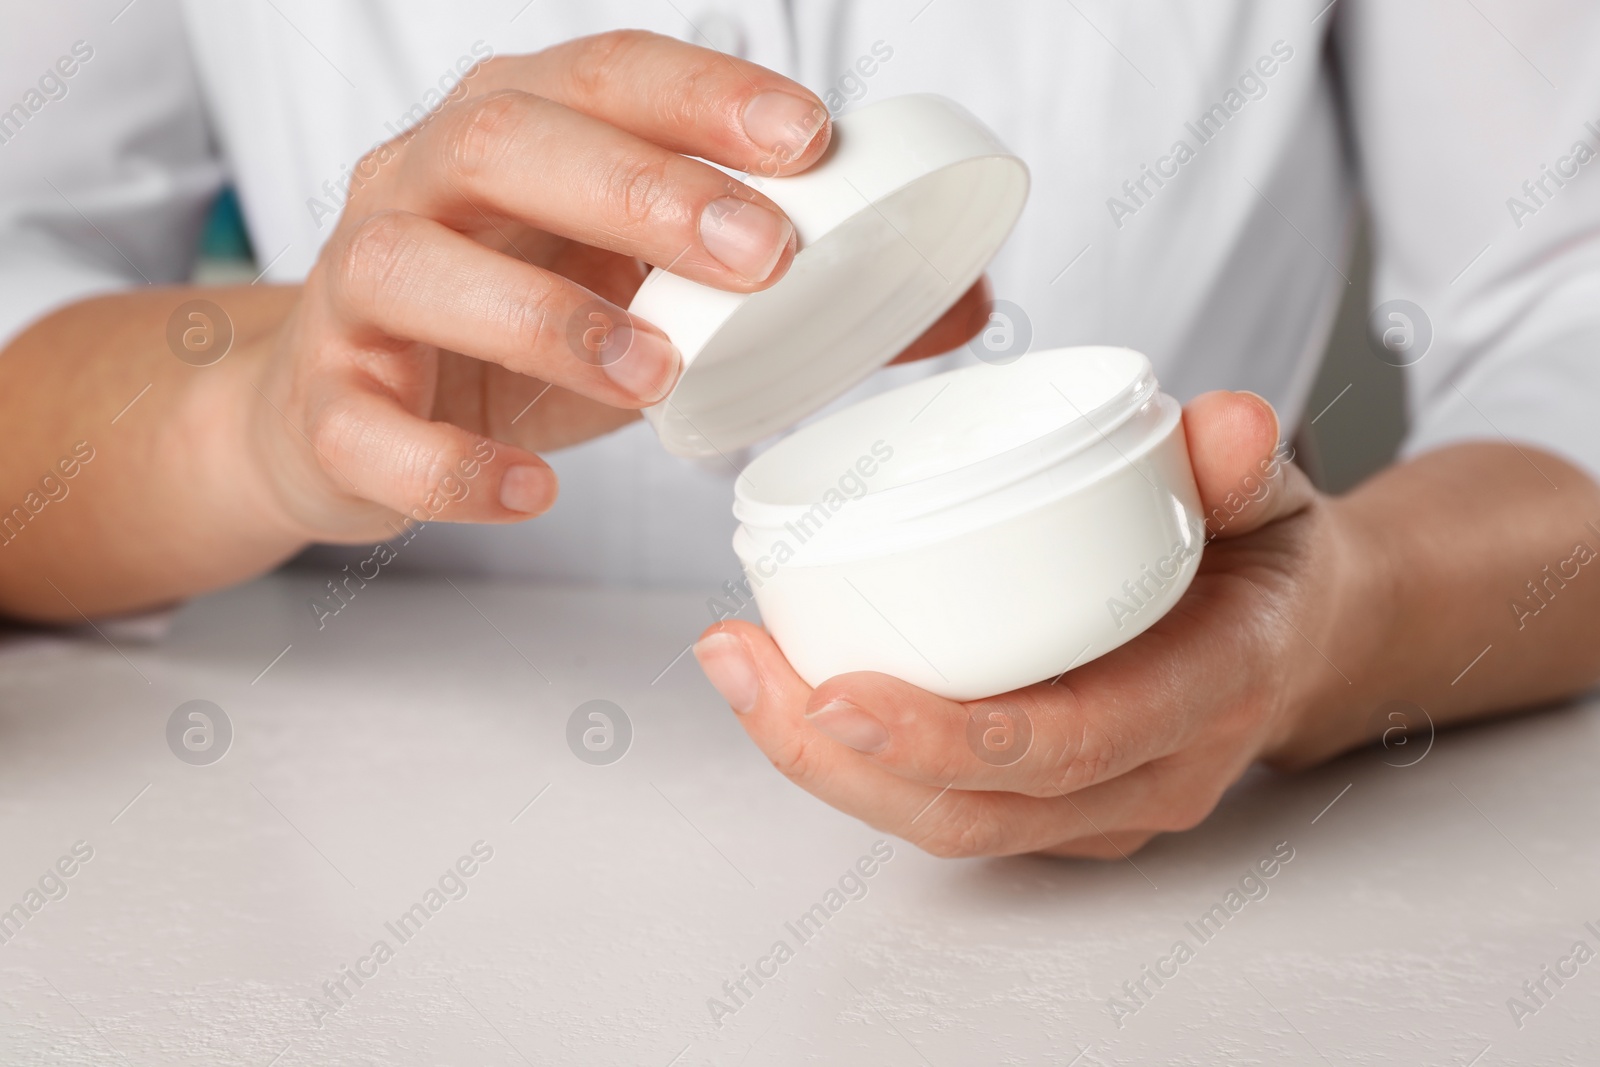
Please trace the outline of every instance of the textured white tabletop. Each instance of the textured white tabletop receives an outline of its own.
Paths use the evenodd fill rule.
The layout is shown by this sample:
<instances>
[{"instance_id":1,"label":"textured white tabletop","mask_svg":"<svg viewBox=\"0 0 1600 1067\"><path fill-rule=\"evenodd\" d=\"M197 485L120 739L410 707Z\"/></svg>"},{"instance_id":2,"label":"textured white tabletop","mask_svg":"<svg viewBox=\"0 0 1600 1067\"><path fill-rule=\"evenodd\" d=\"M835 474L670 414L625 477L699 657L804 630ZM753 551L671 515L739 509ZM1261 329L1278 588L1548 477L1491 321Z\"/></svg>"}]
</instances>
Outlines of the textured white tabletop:
<instances>
[{"instance_id":1,"label":"textured white tabletop","mask_svg":"<svg viewBox=\"0 0 1600 1067\"><path fill-rule=\"evenodd\" d=\"M1373 749L1303 776L1247 778L1199 830L1158 841L1130 862L937 861L829 809L780 778L748 741L683 650L708 620L703 594L647 594L379 577L319 632L306 601L326 576L276 577L187 606L164 641L29 636L0 643L0 910L0 1064L191 1065L790 1064L1593 1064L1600 1061L1600 706L1577 707L1439 736L1421 762ZM607 766L581 761L567 741L569 717L589 700L611 700L632 723L626 755ZM220 706L234 734L219 760L220 727L169 747L168 719L191 699ZM1275 852L1293 857L1230 898L1248 871Z\"/></svg>"}]
</instances>

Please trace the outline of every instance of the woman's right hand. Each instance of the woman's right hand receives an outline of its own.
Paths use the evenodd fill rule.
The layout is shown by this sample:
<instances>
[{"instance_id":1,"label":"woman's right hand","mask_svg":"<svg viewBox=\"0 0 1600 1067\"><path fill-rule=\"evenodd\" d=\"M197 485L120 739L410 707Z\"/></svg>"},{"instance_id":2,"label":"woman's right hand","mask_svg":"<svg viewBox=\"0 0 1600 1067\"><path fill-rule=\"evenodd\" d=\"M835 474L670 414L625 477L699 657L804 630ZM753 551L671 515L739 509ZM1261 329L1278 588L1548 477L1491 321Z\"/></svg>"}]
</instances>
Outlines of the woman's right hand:
<instances>
[{"instance_id":1,"label":"woman's right hand","mask_svg":"<svg viewBox=\"0 0 1600 1067\"><path fill-rule=\"evenodd\" d=\"M0 465L0 500L24 500L75 441L98 457L72 485L73 502L44 517L51 530L8 539L0 571L0 612L49 622L142 609L237 582L273 566L309 542L389 541L402 518L506 524L544 512L556 498L556 478L538 454L615 430L668 392L680 372L680 358L660 330L623 312L652 264L726 291L755 292L781 278L795 255L794 227L762 193L702 160L762 177L794 174L821 159L832 133L825 106L801 85L749 63L648 33L620 32L565 43L537 55L493 58L474 68L457 94L416 128L371 152L355 169L344 211L302 286L147 288L87 298L44 316L6 347L0 363L0 423L21 428ZM913 359L958 347L988 318L982 282L899 358ZM218 306L234 328L225 359L189 359L188 304L200 299Z\"/></svg>"},{"instance_id":2,"label":"woman's right hand","mask_svg":"<svg viewBox=\"0 0 1600 1067\"><path fill-rule=\"evenodd\" d=\"M755 175L793 174L816 162L830 141L829 112L815 95L782 76L741 60L645 32L623 31L572 41L534 55L490 58L466 76L457 95L416 128L375 150L354 170L350 200L279 330L261 340L254 371L234 376L257 485L305 539L353 541L389 536L387 523L422 506L431 517L472 522L513 522L547 510L557 493L555 476L537 454L615 429L667 394L681 370L680 356L661 331L623 311L651 265L733 292L755 292L782 277L795 253L794 227L765 195L691 155ZM437 514L442 489L463 484L467 491Z\"/></svg>"}]
</instances>

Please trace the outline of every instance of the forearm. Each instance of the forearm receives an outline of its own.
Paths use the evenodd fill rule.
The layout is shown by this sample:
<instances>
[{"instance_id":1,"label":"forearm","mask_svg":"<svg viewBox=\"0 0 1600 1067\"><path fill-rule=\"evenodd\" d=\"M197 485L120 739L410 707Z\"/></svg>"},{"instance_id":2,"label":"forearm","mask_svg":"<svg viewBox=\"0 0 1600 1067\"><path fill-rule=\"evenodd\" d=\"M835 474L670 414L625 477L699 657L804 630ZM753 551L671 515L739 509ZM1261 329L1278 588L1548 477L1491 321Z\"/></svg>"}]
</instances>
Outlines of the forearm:
<instances>
[{"instance_id":1,"label":"forearm","mask_svg":"<svg viewBox=\"0 0 1600 1067\"><path fill-rule=\"evenodd\" d=\"M1287 764L1309 763L1370 739L1372 714L1389 701L1413 701L1437 726L1571 696L1600 679L1600 489L1588 475L1555 456L1526 445L1486 442L1448 447L1393 467L1345 497L1326 502L1345 545L1339 555L1352 573L1347 600L1337 608L1326 632L1326 653L1344 676L1328 677L1304 710L1294 740L1277 758Z\"/></svg>"},{"instance_id":2,"label":"forearm","mask_svg":"<svg viewBox=\"0 0 1600 1067\"><path fill-rule=\"evenodd\" d=\"M304 536L282 517L247 461L249 425L239 398L250 394L270 339L294 302L296 288L241 287L209 290L157 289L97 298L71 305L35 324L0 354L0 422L8 438L0 467L0 614L43 621L78 621L81 612L92 616L152 607L259 573L296 551ZM235 336L227 356L212 366L194 367L177 358L167 345L167 320L179 303L201 295L226 308Z\"/></svg>"}]
</instances>

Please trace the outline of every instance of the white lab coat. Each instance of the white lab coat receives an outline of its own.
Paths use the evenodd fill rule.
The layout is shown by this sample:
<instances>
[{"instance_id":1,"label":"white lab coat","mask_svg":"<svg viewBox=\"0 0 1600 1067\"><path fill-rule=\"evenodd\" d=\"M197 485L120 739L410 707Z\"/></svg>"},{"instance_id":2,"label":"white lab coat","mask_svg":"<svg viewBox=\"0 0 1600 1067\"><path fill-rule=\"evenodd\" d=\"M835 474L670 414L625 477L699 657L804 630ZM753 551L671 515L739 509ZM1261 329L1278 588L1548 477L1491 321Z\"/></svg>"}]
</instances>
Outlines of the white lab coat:
<instances>
[{"instance_id":1,"label":"white lab coat","mask_svg":"<svg viewBox=\"0 0 1600 1067\"><path fill-rule=\"evenodd\" d=\"M1357 195L1371 212L1377 260L1374 303L1404 298L1424 310L1432 346L1409 372L1410 453L1460 439L1504 437L1554 450L1600 474L1600 357L1600 6L1584 0L1405 0L1074 0L501 0L447 5L425 0L89 0L14 8L0 42L0 344L49 309L99 291L186 278L205 207L225 179L236 184L266 278L287 283L303 276L329 232L351 163L428 108L475 57L531 51L572 36L632 25L714 44L802 80L840 109L910 91L937 91L965 103L1029 162L1035 186L1021 225L990 271L998 295L1025 310L1036 348L1078 343L1128 344L1151 355L1164 386L1182 399L1214 387L1253 389L1273 401L1291 426L1302 412L1339 298ZM665 456L642 424L551 457L564 491L551 515L515 528L430 527L401 553L400 568L452 566L579 580L716 587L733 574L730 472ZM861 388L871 391L932 368L892 368Z\"/></svg>"}]
</instances>

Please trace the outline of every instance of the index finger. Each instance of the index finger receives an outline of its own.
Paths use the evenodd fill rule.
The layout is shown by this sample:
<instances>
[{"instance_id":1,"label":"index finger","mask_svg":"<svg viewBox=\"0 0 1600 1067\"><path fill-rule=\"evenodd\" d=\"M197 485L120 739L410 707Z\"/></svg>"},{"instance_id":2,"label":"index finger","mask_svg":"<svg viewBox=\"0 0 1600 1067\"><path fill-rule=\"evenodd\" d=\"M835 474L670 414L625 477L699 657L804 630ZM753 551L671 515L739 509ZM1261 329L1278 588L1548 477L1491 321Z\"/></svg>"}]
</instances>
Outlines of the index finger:
<instances>
[{"instance_id":1,"label":"index finger","mask_svg":"<svg viewBox=\"0 0 1600 1067\"><path fill-rule=\"evenodd\" d=\"M1146 804L1149 783L1136 775L1088 791L1074 797L1037 797L999 790L963 790L951 782L927 783L908 779L863 754L862 735L845 734L842 740L819 731L803 713L812 694L765 632L748 623L727 620L711 628L695 646L695 656L740 717L742 725L776 768L793 782L833 806L940 856L996 855L1035 851L1098 832L1096 824L1122 829Z\"/></svg>"},{"instance_id":2,"label":"index finger","mask_svg":"<svg viewBox=\"0 0 1600 1067\"><path fill-rule=\"evenodd\" d=\"M821 99L797 83L763 67L722 53L642 30L620 30L565 42L537 54L490 59L471 79L471 95L509 87L550 99L666 148L760 176L770 177L802 171L821 157L831 136L830 112Z\"/></svg>"},{"instance_id":3,"label":"index finger","mask_svg":"<svg viewBox=\"0 0 1600 1067\"><path fill-rule=\"evenodd\" d=\"M805 718L813 727L850 745L852 741L877 743L853 745L877 766L924 785L983 791L997 790L1037 797L1055 797L1114 779L1179 747L1182 730L1157 727L1164 710L1156 707L1119 707L1102 692L1087 703L1068 677L967 704L948 700L887 675L863 672L838 676L821 684L809 697Z\"/></svg>"}]
</instances>

